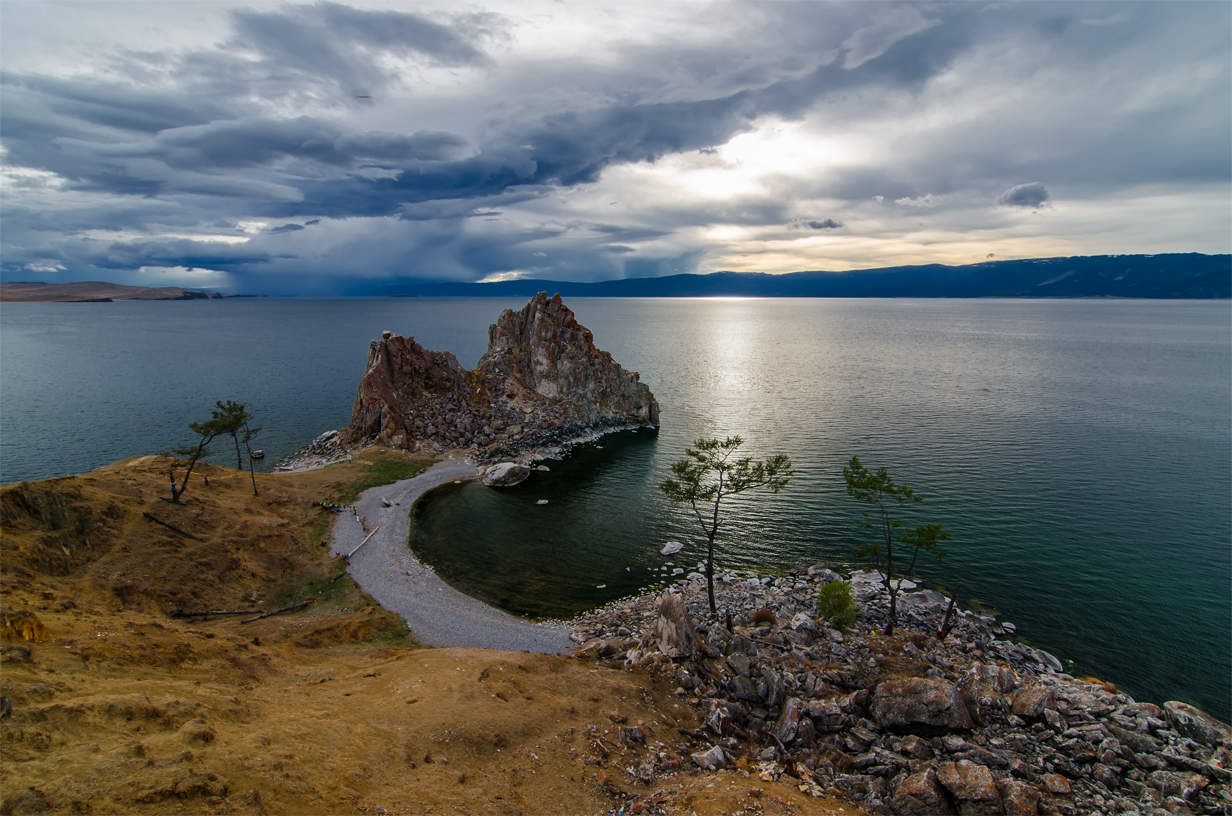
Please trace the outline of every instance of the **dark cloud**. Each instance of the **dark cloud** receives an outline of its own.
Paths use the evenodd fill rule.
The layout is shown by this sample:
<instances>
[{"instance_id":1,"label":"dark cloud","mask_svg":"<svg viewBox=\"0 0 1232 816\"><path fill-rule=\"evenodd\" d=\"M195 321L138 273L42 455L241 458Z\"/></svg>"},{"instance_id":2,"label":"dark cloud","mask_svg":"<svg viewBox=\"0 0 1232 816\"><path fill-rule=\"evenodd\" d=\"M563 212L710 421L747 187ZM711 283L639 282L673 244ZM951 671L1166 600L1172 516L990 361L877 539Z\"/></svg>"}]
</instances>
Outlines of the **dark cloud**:
<instances>
[{"instance_id":1,"label":"dark cloud","mask_svg":"<svg viewBox=\"0 0 1232 816\"><path fill-rule=\"evenodd\" d=\"M832 218L826 218L821 220L797 220L792 222L792 227L798 229L825 230L839 229L844 225Z\"/></svg>"},{"instance_id":2,"label":"dark cloud","mask_svg":"<svg viewBox=\"0 0 1232 816\"><path fill-rule=\"evenodd\" d=\"M271 64L310 75L326 77L353 93L368 94L363 89L382 84L389 79L389 73L374 56L419 57L444 65L453 66L485 64L488 58L473 42L488 33L488 27L497 21L494 16L463 18L458 24L446 24L409 12L361 10L334 3L320 3L310 6L294 6L274 12L243 10L231 12L237 33L232 47L251 49Z\"/></svg>"},{"instance_id":3,"label":"dark cloud","mask_svg":"<svg viewBox=\"0 0 1232 816\"><path fill-rule=\"evenodd\" d=\"M28 68L0 73L2 162L36 173L17 180L5 202L4 271L59 262L73 270L121 270L126 265L207 267L285 293L299 280L390 279L407 274L455 279L511 274L584 279L698 269L706 227L764 227L788 241L805 237L782 229L836 231L844 224L832 218L792 219L799 212L842 212L865 238L871 212L885 232L988 209L990 199L1012 207L1043 207L1051 195L1039 181L1004 189L1017 178L1065 179L1064 199L1105 197L1134 186L1225 185L1232 174L1226 148L1230 136L1228 6L1086 3L961 5L718 2L714 20L741 20L739 27L716 24L706 39L647 36L538 57L514 47L553 19L362 10L336 3L235 10L214 45L121 50L53 72ZM740 169L725 145L739 134L781 126L856 150L809 171L776 170L725 194L642 192L625 167L662 179L672 165L715 175ZM166 238L214 232L244 245Z\"/></svg>"},{"instance_id":4,"label":"dark cloud","mask_svg":"<svg viewBox=\"0 0 1232 816\"><path fill-rule=\"evenodd\" d=\"M1050 198L1048 191L1041 182L1031 182L1016 185L1005 191L998 199L998 203L1008 206L1037 208L1048 202Z\"/></svg>"}]
</instances>

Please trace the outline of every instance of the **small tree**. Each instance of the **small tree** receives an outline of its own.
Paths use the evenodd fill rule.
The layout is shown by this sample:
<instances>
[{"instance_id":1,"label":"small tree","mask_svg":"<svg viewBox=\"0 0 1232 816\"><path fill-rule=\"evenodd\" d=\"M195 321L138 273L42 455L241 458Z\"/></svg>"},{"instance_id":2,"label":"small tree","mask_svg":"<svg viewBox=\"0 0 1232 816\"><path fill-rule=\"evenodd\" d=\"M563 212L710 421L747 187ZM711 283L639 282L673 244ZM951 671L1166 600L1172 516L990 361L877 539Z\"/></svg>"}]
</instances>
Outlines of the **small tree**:
<instances>
[{"instance_id":1,"label":"small tree","mask_svg":"<svg viewBox=\"0 0 1232 816\"><path fill-rule=\"evenodd\" d=\"M853 599L850 581L833 581L822 586L818 598L818 612L832 626L839 631L843 632L858 619L860 611L859 605Z\"/></svg>"},{"instance_id":2,"label":"small tree","mask_svg":"<svg viewBox=\"0 0 1232 816\"><path fill-rule=\"evenodd\" d=\"M233 437L237 459L237 469L243 469L242 458L240 448L240 435L246 428L252 416L247 410L244 404L229 400L216 402L216 408L212 410L212 421L216 423L221 435L229 435Z\"/></svg>"},{"instance_id":3,"label":"small tree","mask_svg":"<svg viewBox=\"0 0 1232 816\"><path fill-rule=\"evenodd\" d=\"M865 512L861 528L880 530L880 540L861 546L857 553L868 559L882 575L882 583L889 596L889 614L886 633L891 634L895 628L897 616L897 599L904 579L912 577L920 551L926 551L939 560L945 555L939 543L949 538L949 534L941 525L929 523L903 531L901 520L890 517L890 505L901 505L907 502L923 502L922 498L906 485L897 485L884 467L872 472L863 465L857 456L853 456L844 471L848 494L875 507L878 518L871 521L869 512ZM895 543L910 552L910 560L905 571L896 574Z\"/></svg>"},{"instance_id":4,"label":"small tree","mask_svg":"<svg viewBox=\"0 0 1232 816\"><path fill-rule=\"evenodd\" d=\"M663 481L661 488L671 502L690 506L707 540L707 553L705 565L709 606L712 615L717 613L713 583L714 567L714 541L721 523L720 506L723 499L755 488L764 487L776 493L787 485L792 474L790 458L782 453L760 462L747 457L733 460L732 456L743 443L741 436L731 436L722 441L703 438L696 440L693 447L686 449L686 458L672 464L671 468L674 478Z\"/></svg>"},{"instance_id":5,"label":"small tree","mask_svg":"<svg viewBox=\"0 0 1232 816\"><path fill-rule=\"evenodd\" d=\"M169 471L171 495L170 501L177 504L180 497L187 487L189 479L197 461L212 454L207 447L213 440L223 432L214 418L205 422L194 422L189 424L189 429L199 436L198 444L172 450L175 455L190 457L188 466L182 480L177 487L174 466Z\"/></svg>"}]
</instances>

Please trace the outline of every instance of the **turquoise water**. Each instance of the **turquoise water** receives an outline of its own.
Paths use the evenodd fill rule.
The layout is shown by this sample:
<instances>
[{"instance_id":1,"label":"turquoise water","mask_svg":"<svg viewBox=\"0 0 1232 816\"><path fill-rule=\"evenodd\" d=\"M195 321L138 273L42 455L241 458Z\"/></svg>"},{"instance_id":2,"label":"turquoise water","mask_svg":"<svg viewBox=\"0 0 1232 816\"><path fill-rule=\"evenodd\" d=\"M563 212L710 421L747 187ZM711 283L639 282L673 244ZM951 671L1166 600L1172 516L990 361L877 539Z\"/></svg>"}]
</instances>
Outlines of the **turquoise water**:
<instances>
[{"instance_id":1,"label":"turquoise water","mask_svg":"<svg viewBox=\"0 0 1232 816\"><path fill-rule=\"evenodd\" d=\"M641 374L662 404L662 431L607 437L512 491L496 492L473 484L441 491L419 505L415 549L458 586L521 613L566 614L647 586L667 560L688 570L701 556L696 530L657 492L668 466L696 436L742 433L752 456L785 451L797 464L793 484L778 496L753 495L732 507L719 541L719 565L771 571L821 560L846 560L857 541L859 509L845 494L840 467L854 453L924 494L908 521L939 521L953 532L946 561L923 566L928 578L991 604L1036 644L1077 660L1072 670L1106 677L1143 699L1187 699L1228 720L1232 642L1232 312L1226 302L1099 301L756 300L578 300L570 303L601 347ZM369 341L386 327L455 353L472 366L486 343L486 326L509 301L293 300L145 304L6 304L0 308L0 478L6 481L72 472L186 442L185 426L221 397L246 401L257 412L269 463L323 430L346 423ZM685 552L666 560L657 551L669 538L685 542Z\"/></svg>"}]
</instances>

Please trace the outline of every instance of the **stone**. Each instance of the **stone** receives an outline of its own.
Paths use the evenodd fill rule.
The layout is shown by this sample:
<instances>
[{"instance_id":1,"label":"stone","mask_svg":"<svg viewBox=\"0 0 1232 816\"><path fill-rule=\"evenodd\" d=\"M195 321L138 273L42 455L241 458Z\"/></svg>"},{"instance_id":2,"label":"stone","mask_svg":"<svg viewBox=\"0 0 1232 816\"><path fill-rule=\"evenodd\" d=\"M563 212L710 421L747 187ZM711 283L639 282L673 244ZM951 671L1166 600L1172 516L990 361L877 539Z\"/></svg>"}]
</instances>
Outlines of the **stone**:
<instances>
[{"instance_id":1,"label":"stone","mask_svg":"<svg viewBox=\"0 0 1232 816\"><path fill-rule=\"evenodd\" d=\"M691 758L694 763L705 770L715 770L722 766L726 761L726 757L722 748L716 745L706 751L691 753Z\"/></svg>"},{"instance_id":2,"label":"stone","mask_svg":"<svg viewBox=\"0 0 1232 816\"><path fill-rule=\"evenodd\" d=\"M510 487L521 483L529 477L531 471L528 467L512 462L503 462L491 466L485 469L482 476L483 483L490 487Z\"/></svg>"},{"instance_id":3,"label":"stone","mask_svg":"<svg viewBox=\"0 0 1232 816\"><path fill-rule=\"evenodd\" d=\"M809 701L807 706L808 712L817 730L821 732L835 732L841 730L847 721L847 717L835 699L815 699Z\"/></svg>"},{"instance_id":4,"label":"stone","mask_svg":"<svg viewBox=\"0 0 1232 816\"><path fill-rule=\"evenodd\" d=\"M675 554L681 551L684 547L683 543L675 541L667 541L660 551L661 555L667 556Z\"/></svg>"},{"instance_id":5,"label":"stone","mask_svg":"<svg viewBox=\"0 0 1232 816\"><path fill-rule=\"evenodd\" d=\"M891 803L896 813L914 816L950 815L956 812L948 796L938 782L936 770L930 766L923 770L905 777L898 785L892 798Z\"/></svg>"},{"instance_id":6,"label":"stone","mask_svg":"<svg viewBox=\"0 0 1232 816\"><path fill-rule=\"evenodd\" d=\"M887 680L878 685L873 695L869 711L882 728L894 731L941 730L970 730L973 726L973 721L955 685L942 679L913 677Z\"/></svg>"},{"instance_id":7,"label":"stone","mask_svg":"<svg viewBox=\"0 0 1232 816\"><path fill-rule=\"evenodd\" d=\"M1047 773L1040 775L1039 780L1049 792L1055 795L1070 795L1071 791L1071 786L1069 781L1065 776L1054 773Z\"/></svg>"},{"instance_id":8,"label":"stone","mask_svg":"<svg viewBox=\"0 0 1232 816\"><path fill-rule=\"evenodd\" d=\"M818 583L824 584L842 580L841 576L834 571L821 565L813 565L808 568L807 573L810 578L816 579Z\"/></svg>"},{"instance_id":9,"label":"stone","mask_svg":"<svg viewBox=\"0 0 1232 816\"><path fill-rule=\"evenodd\" d=\"M907 735L901 740L899 750L908 755L920 759L928 759L934 757L934 751L927 741L916 735Z\"/></svg>"},{"instance_id":10,"label":"stone","mask_svg":"<svg viewBox=\"0 0 1232 816\"><path fill-rule=\"evenodd\" d=\"M937 768L937 779L958 803L958 813L962 816L1000 816L1004 811L995 778L989 769L980 765L961 761L941 763Z\"/></svg>"},{"instance_id":11,"label":"stone","mask_svg":"<svg viewBox=\"0 0 1232 816\"><path fill-rule=\"evenodd\" d=\"M1163 709L1168 721L1173 729L1196 742L1212 747L1222 742L1232 744L1232 728L1193 706L1179 701L1164 702Z\"/></svg>"},{"instance_id":12,"label":"stone","mask_svg":"<svg viewBox=\"0 0 1232 816\"><path fill-rule=\"evenodd\" d=\"M559 297L538 293L520 311L504 310L489 330L489 347L472 372L463 368L451 353L426 350L412 339L392 334L371 342L366 370L361 380L349 424L338 436L344 445L357 446L374 441L409 450L469 449L488 462L617 428L659 427L659 405L637 373L624 370L609 354L595 347L592 333L580 324Z\"/></svg>"},{"instance_id":13,"label":"stone","mask_svg":"<svg viewBox=\"0 0 1232 816\"><path fill-rule=\"evenodd\" d=\"M1034 786L1022 781L1010 779L998 782L998 789L1001 795L1005 816L1036 816L1040 796L1038 791Z\"/></svg>"},{"instance_id":14,"label":"stone","mask_svg":"<svg viewBox=\"0 0 1232 816\"><path fill-rule=\"evenodd\" d=\"M1029 682L1017 691L1012 700L1011 709L1014 715L1031 720L1039 720L1044 718L1046 709L1055 708L1055 697L1052 691L1039 682Z\"/></svg>"},{"instance_id":15,"label":"stone","mask_svg":"<svg viewBox=\"0 0 1232 816\"><path fill-rule=\"evenodd\" d=\"M669 658L676 659L690 657L698 651L698 639L696 631L680 596L667 592L661 598L658 608L658 617L655 630L655 641L660 651Z\"/></svg>"},{"instance_id":16,"label":"stone","mask_svg":"<svg viewBox=\"0 0 1232 816\"><path fill-rule=\"evenodd\" d=\"M773 729L773 733L779 741L785 745L790 743L796 738L801 716L806 710L804 702L800 699L795 697L790 697L785 700L780 716Z\"/></svg>"}]
</instances>

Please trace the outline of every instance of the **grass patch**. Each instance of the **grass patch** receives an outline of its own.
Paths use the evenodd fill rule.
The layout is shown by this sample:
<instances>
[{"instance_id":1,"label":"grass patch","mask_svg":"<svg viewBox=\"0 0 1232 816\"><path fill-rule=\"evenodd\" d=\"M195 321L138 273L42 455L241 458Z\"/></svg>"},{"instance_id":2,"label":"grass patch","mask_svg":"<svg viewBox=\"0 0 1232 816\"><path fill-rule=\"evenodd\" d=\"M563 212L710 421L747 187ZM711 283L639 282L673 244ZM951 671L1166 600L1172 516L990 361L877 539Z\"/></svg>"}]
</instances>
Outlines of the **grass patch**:
<instances>
[{"instance_id":1,"label":"grass patch","mask_svg":"<svg viewBox=\"0 0 1232 816\"><path fill-rule=\"evenodd\" d=\"M311 547L315 547L323 541L330 531L332 522L334 519L334 514L330 513L323 513L313 524L308 533L308 543Z\"/></svg>"},{"instance_id":2,"label":"grass patch","mask_svg":"<svg viewBox=\"0 0 1232 816\"><path fill-rule=\"evenodd\" d=\"M367 464L364 471L354 481L340 487L338 493L338 501L346 503L355 501L364 490L413 477L419 474L432 464L434 460L414 460L385 457L380 457Z\"/></svg>"}]
</instances>

